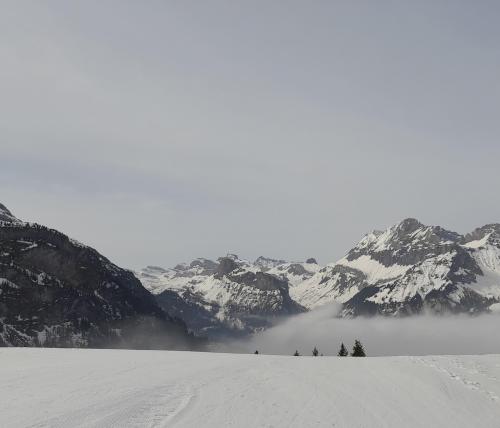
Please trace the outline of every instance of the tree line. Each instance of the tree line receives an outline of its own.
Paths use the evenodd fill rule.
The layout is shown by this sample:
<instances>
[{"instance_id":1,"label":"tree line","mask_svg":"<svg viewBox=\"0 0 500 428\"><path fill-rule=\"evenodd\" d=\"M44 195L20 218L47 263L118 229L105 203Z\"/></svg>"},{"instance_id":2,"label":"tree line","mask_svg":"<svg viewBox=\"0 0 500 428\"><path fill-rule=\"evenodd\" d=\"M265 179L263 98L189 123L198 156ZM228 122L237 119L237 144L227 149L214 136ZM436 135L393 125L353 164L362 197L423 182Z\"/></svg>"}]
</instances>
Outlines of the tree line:
<instances>
[{"instance_id":1,"label":"tree line","mask_svg":"<svg viewBox=\"0 0 500 428\"><path fill-rule=\"evenodd\" d=\"M363 346L360 340L355 340L350 356L355 357L367 357ZM349 356L349 353L343 342L340 347L337 356L341 357L345 357ZM316 346L315 346L312 352L312 356L323 356L323 353L320 354ZM293 355L294 356L302 356L297 349ZM255 350L255 354L259 354L259 350Z\"/></svg>"}]
</instances>

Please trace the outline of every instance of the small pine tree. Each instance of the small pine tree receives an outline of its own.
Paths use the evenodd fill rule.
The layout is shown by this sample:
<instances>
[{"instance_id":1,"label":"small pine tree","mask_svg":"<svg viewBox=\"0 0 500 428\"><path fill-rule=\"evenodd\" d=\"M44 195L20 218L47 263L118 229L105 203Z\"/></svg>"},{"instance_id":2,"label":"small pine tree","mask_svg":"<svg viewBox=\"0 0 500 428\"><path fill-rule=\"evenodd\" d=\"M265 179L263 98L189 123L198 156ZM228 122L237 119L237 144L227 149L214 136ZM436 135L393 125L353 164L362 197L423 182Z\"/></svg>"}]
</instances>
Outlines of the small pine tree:
<instances>
[{"instance_id":1,"label":"small pine tree","mask_svg":"<svg viewBox=\"0 0 500 428\"><path fill-rule=\"evenodd\" d=\"M312 352L312 355L316 357L317 355L318 357L319 352L315 346Z\"/></svg>"},{"instance_id":2,"label":"small pine tree","mask_svg":"<svg viewBox=\"0 0 500 428\"><path fill-rule=\"evenodd\" d=\"M300 356L299 352L298 351L297 349L293 355L294 356Z\"/></svg>"},{"instance_id":3,"label":"small pine tree","mask_svg":"<svg viewBox=\"0 0 500 428\"><path fill-rule=\"evenodd\" d=\"M341 345L340 349L337 356L344 357L348 356L348 352L344 344L342 342Z\"/></svg>"},{"instance_id":4,"label":"small pine tree","mask_svg":"<svg viewBox=\"0 0 500 428\"><path fill-rule=\"evenodd\" d=\"M365 357L366 355L363 346L359 340L355 340L355 345L354 343L353 349L351 353L351 356L356 357Z\"/></svg>"},{"instance_id":5,"label":"small pine tree","mask_svg":"<svg viewBox=\"0 0 500 428\"><path fill-rule=\"evenodd\" d=\"M257 349L254 353L255 355L259 354L259 352Z\"/></svg>"}]
</instances>

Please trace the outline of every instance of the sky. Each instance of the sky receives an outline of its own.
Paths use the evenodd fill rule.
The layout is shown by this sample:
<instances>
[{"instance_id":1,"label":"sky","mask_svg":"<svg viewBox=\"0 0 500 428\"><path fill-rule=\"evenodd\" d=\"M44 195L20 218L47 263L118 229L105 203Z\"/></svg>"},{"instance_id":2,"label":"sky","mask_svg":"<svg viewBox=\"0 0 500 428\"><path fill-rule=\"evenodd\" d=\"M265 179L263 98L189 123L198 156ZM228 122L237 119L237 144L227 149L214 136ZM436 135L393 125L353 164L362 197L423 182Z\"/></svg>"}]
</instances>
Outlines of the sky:
<instances>
[{"instance_id":1,"label":"sky","mask_svg":"<svg viewBox=\"0 0 500 428\"><path fill-rule=\"evenodd\" d=\"M463 233L483 224L500 221L500 142L500 4L496 1L257 1L253 2L215 1L53 1L1 1L0 28L0 200L19 218L48 225L94 247L122 267L137 268L152 264L168 267L198 257L215 258L230 252L251 260L259 255L296 260L316 257L321 264L336 261L368 231L387 227L409 216Z\"/></svg>"}]
</instances>

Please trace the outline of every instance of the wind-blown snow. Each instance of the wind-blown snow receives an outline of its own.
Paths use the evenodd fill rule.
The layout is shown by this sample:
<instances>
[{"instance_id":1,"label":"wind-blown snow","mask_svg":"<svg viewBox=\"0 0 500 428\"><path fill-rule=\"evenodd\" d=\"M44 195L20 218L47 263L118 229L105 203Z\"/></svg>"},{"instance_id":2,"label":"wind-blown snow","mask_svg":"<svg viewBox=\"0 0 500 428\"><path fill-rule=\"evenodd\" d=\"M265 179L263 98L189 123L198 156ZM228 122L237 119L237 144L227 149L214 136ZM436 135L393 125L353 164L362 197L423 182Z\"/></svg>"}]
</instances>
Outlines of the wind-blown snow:
<instances>
[{"instance_id":1,"label":"wind-blown snow","mask_svg":"<svg viewBox=\"0 0 500 428\"><path fill-rule=\"evenodd\" d=\"M10 428L34 426L39 427L266 427L407 427L497 427L500 420L500 356L458 356L359 358L270 356L153 351L34 349L14 349L0 349L2 387L0 391L0 426Z\"/></svg>"}]
</instances>

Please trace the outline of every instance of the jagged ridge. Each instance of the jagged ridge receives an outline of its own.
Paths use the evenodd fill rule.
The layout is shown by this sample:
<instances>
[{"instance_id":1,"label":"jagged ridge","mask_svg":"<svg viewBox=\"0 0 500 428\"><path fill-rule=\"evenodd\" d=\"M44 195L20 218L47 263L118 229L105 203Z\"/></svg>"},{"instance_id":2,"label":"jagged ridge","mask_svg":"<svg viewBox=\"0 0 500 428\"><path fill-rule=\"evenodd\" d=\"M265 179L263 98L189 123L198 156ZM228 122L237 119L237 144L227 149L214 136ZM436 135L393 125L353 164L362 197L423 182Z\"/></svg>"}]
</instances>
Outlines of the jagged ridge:
<instances>
[{"instance_id":1,"label":"jagged ridge","mask_svg":"<svg viewBox=\"0 0 500 428\"><path fill-rule=\"evenodd\" d=\"M500 299L500 226L495 224L484 226L465 236L449 231L438 226L426 226L414 219L407 219L384 231L376 231L367 235L342 259L321 269L315 276L299 285L295 297L298 302L309 308L335 301L344 304L343 316L348 316L381 314L386 315L406 315L428 311L440 313L447 312L460 312L475 313L493 310Z\"/></svg>"}]
</instances>

